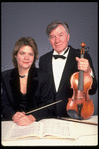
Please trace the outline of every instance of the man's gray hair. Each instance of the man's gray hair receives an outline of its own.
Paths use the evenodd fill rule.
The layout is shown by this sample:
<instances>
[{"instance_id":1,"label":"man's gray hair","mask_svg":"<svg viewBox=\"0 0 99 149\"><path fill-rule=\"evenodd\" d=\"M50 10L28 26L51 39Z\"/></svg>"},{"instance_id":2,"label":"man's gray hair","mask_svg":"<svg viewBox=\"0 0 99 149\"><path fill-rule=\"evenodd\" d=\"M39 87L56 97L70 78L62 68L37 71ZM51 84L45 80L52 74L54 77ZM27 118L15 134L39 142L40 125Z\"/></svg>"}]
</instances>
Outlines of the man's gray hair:
<instances>
[{"instance_id":1,"label":"man's gray hair","mask_svg":"<svg viewBox=\"0 0 99 149\"><path fill-rule=\"evenodd\" d=\"M65 28L68 33L69 33L69 27L67 23L59 21L54 21L52 22L47 26L46 31L47 35L49 36L49 35L53 29L54 31L55 27L56 29L58 25L61 25Z\"/></svg>"}]
</instances>

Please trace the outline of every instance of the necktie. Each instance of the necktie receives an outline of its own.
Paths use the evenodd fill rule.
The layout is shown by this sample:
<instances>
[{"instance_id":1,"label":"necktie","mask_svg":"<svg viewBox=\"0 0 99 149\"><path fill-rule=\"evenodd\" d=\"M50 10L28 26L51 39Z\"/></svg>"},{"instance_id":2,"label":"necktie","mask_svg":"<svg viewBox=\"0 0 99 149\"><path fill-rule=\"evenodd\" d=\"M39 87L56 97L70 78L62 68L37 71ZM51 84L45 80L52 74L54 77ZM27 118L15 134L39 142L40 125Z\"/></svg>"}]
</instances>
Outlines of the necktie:
<instances>
[{"instance_id":1,"label":"necktie","mask_svg":"<svg viewBox=\"0 0 99 149\"><path fill-rule=\"evenodd\" d=\"M52 56L56 59L60 58L65 59L66 57L65 58L64 54L66 54L69 48L67 48L63 55L55 55Z\"/></svg>"}]
</instances>

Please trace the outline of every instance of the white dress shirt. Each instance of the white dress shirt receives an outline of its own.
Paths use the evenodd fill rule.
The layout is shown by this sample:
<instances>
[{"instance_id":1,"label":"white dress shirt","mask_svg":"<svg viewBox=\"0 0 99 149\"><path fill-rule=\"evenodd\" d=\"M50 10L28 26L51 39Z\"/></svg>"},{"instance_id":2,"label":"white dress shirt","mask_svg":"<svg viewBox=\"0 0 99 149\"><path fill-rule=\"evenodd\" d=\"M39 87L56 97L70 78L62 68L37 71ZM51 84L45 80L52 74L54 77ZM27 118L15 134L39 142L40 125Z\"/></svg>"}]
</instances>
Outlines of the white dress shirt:
<instances>
[{"instance_id":1,"label":"white dress shirt","mask_svg":"<svg viewBox=\"0 0 99 149\"><path fill-rule=\"evenodd\" d=\"M66 58L64 59L61 58L55 59L53 56L52 61L52 68L53 72L54 80L56 91L57 93L59 86L62 76L65 64L66 64L68 53L69 53L69 49L65 54L64 53L64 52L67 48L59 55L63 55L64 54L64 55ZM58 55L58 54L54 49L53 55Z\"/></svg>"}]
</instances>

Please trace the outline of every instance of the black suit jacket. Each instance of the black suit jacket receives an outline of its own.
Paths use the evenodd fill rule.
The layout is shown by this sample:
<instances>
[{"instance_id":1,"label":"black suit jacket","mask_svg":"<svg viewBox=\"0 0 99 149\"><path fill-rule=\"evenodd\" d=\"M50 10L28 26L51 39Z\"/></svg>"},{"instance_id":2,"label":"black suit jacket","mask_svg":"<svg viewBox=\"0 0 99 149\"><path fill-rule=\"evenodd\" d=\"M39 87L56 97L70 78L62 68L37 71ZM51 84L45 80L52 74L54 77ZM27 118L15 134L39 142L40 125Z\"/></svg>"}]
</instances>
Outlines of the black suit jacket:
<instances>
[{"instance_id":1,"label":"black suit jacket","mask_svg":"<svg viewBox=\"0 0 99 149\"><path fill-rule=\"evenodd\" d=\"M39 64L40 69L45 70L49 72L51 76L53 85L53 90L54 100L57 100L55 101L62 99L62 102L61 103L56 105L55 111L55 115L59 117L66 116L68 116L66 112L66 107L68 100L68 98L72 97L73 91L71 88L70 82L70 78L72 74L78 71L77 66L77 60L76 62L75 57L80 57L80 50L78 50L74 49L70 46L69 45L70 49L67 60L66 65L65 65L61 81L60 82L59 88L57 93L55 90L55 87L54 82L52 68L52 58L53 50L50 52L40 57ZM96 91L97 87L97 83L95 74L91 58L88 53L85 53L85 58L89 60L90 65L94 74L92 89L89 92L89 94L94 94Z\"/></svg>"},{"instance_id":2,"label":"black suit jacket","mask_svg":"<svg viewBox=\"0 0 99 149\"><path fill-rule=\"evenodd\" d=\"M31 68L29 72L27 84L27 101L28 99L27 107L27 112L37 108L53 102L51 87L50 76L46 73L44 71L40 70L39 69L34 67L35 68ZM20 86L18 70L16 67L15 69L13 69L2 72L2 89L1 104L2 114L4 118L8 119L12 119L12 116L18 111L19 111L20 92ZM52 116L52 107L50 107L41 110L37 112L32 113L32 114L37 120L41 120L40 119Z\"/></svg>"}]
</instances>

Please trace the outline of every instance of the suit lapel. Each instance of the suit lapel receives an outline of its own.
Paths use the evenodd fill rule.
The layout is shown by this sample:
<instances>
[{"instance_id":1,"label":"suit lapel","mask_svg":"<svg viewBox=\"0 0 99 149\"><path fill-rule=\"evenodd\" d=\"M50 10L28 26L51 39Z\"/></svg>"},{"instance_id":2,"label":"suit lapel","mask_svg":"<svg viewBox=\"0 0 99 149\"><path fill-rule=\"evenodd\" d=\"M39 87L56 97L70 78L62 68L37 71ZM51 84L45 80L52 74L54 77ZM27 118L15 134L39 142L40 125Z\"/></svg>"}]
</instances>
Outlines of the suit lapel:
<instances>
[{"instance_id":1,"label":"suit lapel","mask_svg":"<svg viewBox=\"0 0 99 149\"><path fill-rule=\"evenodd\" d=\"M52 59L53 49L48 56L46 60L48 69L47 70L52 73Z\"/></svg>"},{"instance_id":2,"label":"suit lapel","mask_svg":"<svg viewBox=\"0 0 99 149\"><path fill-rule=\"evenodd\" d=\"M14 103L17 108L17 104L19 103L20 97L19 95L20 91L20 84L18 74L18 69L13 69L11 74L9 82L10 84L11 94L9 91L10 94L9 95L11 100L14 101L16 102Z\"/></svg>"},{"instance_id":3,"label":"suit lapel","mask_svg":"<svg viewBox=\"0 0 99 149\"><path fill-rule=\"evenodd\" d=\"M52 50L50 55L48 59L50 61L48 63L49 71L51 75L52 80L53 88L54 93L56 93L55 85L54 80L53 72L52 67L52 59L53 51L55 50Z\"/></svg>"},{"instance_id":4,"label":"suit lapel","mask_svg":"<svg viewBox=\"0 0 99 149\"><path fill-rule=\"evenodd\" d=\"M60 91L62 88L65 82L67 81L67 82L70 81L71 71L71 70L73 66L73 62L72 64L71 60L74 61L74 56L72 52L72 51L71 47L68 55L67 60L67 61L64 68L62 76L59 87L58 91ZM68 80L68 79L69 79L70 80Z\"/></svg>"},{"instance_id":5,"label":"suit lapel","mask_svg":"<svg viewBox=\"0 0 99 149\"><path fill-rule=\"evenodd\" d=\"M53 91L56 92L54 82L53 72L52 67L52 55L54 50L50 51L52 52L48 52L50 53L46 56L44 62L45 60L45 68L44 69L48 71L50 74L52 82L53 87Z\"/></svg>"},{"instance_id":6,"label":"suit lapel","mask_svg":"<svg viewBox=\"0 0 99 149\"><path fill-rule=\"evenodd\" d=\"M34 94L36 90L38 87L38 78L37 69L35 67L30 69L27 83L27 95L29 100L33 99Z\"/></svg>"}]
</instances>

